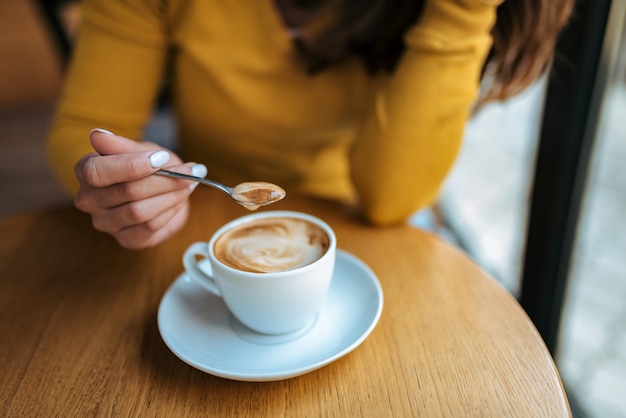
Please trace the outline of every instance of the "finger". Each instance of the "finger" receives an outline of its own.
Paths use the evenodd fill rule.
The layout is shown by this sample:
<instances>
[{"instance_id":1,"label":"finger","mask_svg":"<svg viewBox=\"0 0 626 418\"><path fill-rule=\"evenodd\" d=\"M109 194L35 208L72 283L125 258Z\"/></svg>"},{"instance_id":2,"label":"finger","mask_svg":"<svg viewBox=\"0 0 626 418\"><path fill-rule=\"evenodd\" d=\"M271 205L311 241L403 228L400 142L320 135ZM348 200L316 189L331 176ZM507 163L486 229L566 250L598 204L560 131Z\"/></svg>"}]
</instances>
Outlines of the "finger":
<instances>
[{"instance_id":1,"label":"finger","mask_svg":"<svg viewBox=\"0 0 626 418\"><path fill-rule=\"evenodd\" d=\"M195 188L197 183L184 180L154 176L150 176L137 180L113 185L103 188L86 188L82 190L76 195L75 204L78 208L86 212L90 212L99 208L113 208L128 202L142 200L154 196L187 188ZM205 166L201 164L188 163L171 167L172 170L183 173L190 173L195 176L204 177L207 170Z\"/></svg>"},{"instance_id":2,"label":"finger","mask_svg":"<svg viewBox=\"0 0 626 418\"><path fill-rule=\"evenodd\" d=\"M131 153L143 151L157 151L166 149L159 145L151 142L143 141L135 141L122 136L116 135L109 131L98 128L94 128L89 134L91 144L95 151L100 155L114 155ZM183 161L173 154L169 164L179 164Z\"/></svg>"},{"instance_id":3,"label":"finger","mask_svg":"<svg viewBox=\"0 0 626 418\"><path fill-rule=\"evenodd\" d=\"M126 154L101 156L93 155L83 159L75 166L75 173L80 182L91 187L104 187L119 183L133 181L148 176L167 163L170 159L170 154L164 150L158 151L143 151Z\"/></svg>"},{"instance_id":4,"label":"finger","mask_svg":"<svg viewBox=\"0 0 626 418\"><path fill-rule=\"evenodd\" d=\"M92 146L97 153L101 155L123 154L144 151L146 150L139 142L120 136L114 134L110 131L98 128L95 128L89 132L90 141Z\"/></svg>"},{"instance_id":5,"label":"finger","mask_svg":"<svg viewBox=\"0 0 626 418\"><path fill-rule=\"evenodd\" d=\"M155 219L152 225L146 224L136 225L122 230L114 235L119 244L128 249L141 249L155 246L166 240L181 229L187 221L189 211L187 201L179 206L175 207L159 216L159 219ZM159 223L164 224L160 229L156 230L153 228Z\"/></svg>"},{"instance_id":6,"label":"finger","mask_svg":"<svg viewBox=\"0 0 626 418\"><path fill-rule=\"evenodd\" d=\"M191 191L188 187L173 192L162 194L138 201L129 202L115 208L104 210L92 215L92 221L94 228L100 231L114 234L126 228L137 225L147 224L172 208L178 206L186 201Z\"/></svg>"}]
</instances>

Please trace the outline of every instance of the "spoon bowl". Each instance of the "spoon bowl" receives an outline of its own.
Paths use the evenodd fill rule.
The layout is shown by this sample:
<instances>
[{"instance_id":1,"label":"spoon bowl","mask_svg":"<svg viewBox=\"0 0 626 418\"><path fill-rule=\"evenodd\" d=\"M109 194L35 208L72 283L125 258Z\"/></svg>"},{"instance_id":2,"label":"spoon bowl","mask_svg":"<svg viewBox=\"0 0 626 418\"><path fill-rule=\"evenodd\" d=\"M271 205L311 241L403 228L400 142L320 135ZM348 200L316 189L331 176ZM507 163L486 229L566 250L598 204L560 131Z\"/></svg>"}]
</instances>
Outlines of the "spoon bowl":
<instances>
[{"instance_id":1,"label":"spoon bowl","mask_svg":"<svg viewBox=\"0 0 626 418\"><path fill-rule=\"evenodd\" d=\"M231 187L222 184L212 180L191 175L160 169L154 173L155 175L186 180L195 181L202 184L219 189L231 197L234 201L250 210L254 210L262 206L268 205L278 201L284 198L286 193L282 188L271 183L263 182L247 182Z\"/></svg>"}]
</instances>

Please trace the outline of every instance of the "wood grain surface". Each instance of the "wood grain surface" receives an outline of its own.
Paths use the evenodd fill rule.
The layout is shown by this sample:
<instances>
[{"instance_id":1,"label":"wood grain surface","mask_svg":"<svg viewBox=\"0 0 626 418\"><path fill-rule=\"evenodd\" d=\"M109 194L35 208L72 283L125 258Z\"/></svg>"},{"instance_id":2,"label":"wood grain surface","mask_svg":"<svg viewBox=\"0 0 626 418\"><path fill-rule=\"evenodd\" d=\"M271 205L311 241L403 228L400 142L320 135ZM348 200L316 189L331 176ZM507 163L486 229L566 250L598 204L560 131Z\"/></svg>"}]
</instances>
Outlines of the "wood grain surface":
<instances>
[{"instance_id":1,"label":"wood grain surface","mask_svg":"<svg viewBox=\"0 0 626 418\"><path fill-rule=\"evenodd\" d=\"M160 337L156 318L160 300L171 283L182 271L181 257L188 244L206 239L226 221L248 213L217 191L199 187L193 195L189 225L168 242L149 250L131 251L120 248L112 238L94 231L87 216L71 208L66 208L16 215L0 222L0 417L96 416L187 417L198 416L279 417L421 416L428 417L562 417L571 415L557 369L533 325L512 296L461 252L432 235L409 226L374 228L361 223L351 207L288 195L285 200L263 210L300 210L323 218L337 231L338 247L359 257L373 269L383 286L385 304L381 320L370 336L352 353L321 369L288 380L260 383L240 382L215 377L188 366L170 352Z\"/></svg>"}]
</instances>

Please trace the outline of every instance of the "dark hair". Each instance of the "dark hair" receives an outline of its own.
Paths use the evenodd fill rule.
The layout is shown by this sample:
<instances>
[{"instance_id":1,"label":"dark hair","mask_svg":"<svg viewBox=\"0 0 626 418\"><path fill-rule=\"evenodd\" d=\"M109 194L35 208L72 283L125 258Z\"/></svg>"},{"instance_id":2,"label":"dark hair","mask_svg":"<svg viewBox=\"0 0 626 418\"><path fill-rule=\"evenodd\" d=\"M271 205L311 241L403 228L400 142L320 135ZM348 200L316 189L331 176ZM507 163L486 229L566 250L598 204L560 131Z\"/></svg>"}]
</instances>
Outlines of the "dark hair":
<instances>
[{"instance_id":1,"label":"dark hair","mask_svg":"<svg viewBox=\"0 0 626 418\"><path fill-rule=\"evenodd\" d=\"M300 37L295 39L299 55L312 74L350 56L357 56L372 75L381 71L392 72L405 49L403 38L406 31L419 20L425 0L305 0L283 0L291 6L309 12L308 23L303 25ZM506 0L497 7L497 20L492 30L493 44L483 70L483 76L488 75L489 84L479 101L503 100L521 91L542 75L551 64L557 36L569 17L574 0Z\"/></svg>"},{"instance_id":2,"label":"dark hair","mask_svg":"<svg viewBox=\"0 0 626 418\"><path fill-rule=\"evenodd\" d=\"M543 74L551 66L558 34L566 23L572 11L574 0L506 0L497 8L497 22L492 30L493 44L484 71L488 73L491 80L490 87L481 98L483 102L491 100L503 100L520 92Z\"/></svg>"}]
</instances>

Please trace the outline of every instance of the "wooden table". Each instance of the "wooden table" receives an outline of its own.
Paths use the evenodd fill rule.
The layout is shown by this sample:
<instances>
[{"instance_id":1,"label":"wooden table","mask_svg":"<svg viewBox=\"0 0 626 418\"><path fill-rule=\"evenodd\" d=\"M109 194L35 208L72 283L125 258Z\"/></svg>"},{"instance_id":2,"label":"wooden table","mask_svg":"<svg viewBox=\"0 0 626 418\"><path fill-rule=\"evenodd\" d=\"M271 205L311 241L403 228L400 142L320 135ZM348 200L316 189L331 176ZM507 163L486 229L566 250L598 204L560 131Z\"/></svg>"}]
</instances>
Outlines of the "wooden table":
<instances>
[{"instance_id":1,"label":"wooden table","mask_svg":"<svg viewBox=\"0 0 626 418\"><path fill-rule=\"evenodd\" d=\"M513 297L462 253L429 233L407 226L374 229L361 223L350 208L331 203L290 196L269 209L289 209L307 212L325 219L337 232L338 246L363 260L376 273L384 289L385 303L380 323L357 350L321 369L287 380L259 383L232 381L208 375L179 360L162 341L157 324L157 311L163 294L182 270L181 257L186 247L197 240L207 240L216 228L231 219L248 213L216 191L200 188L194 193L189 225L168 242L153 249L138 251L123 250L109 237L92 230L89 217L69 207L20 215L0 220L0 417L82 416L239 416L243 417L368 416L376 417L437 416L552 417L571 416L568 404L556 367L536 330Z\"/></svg>"}]
</instances>

